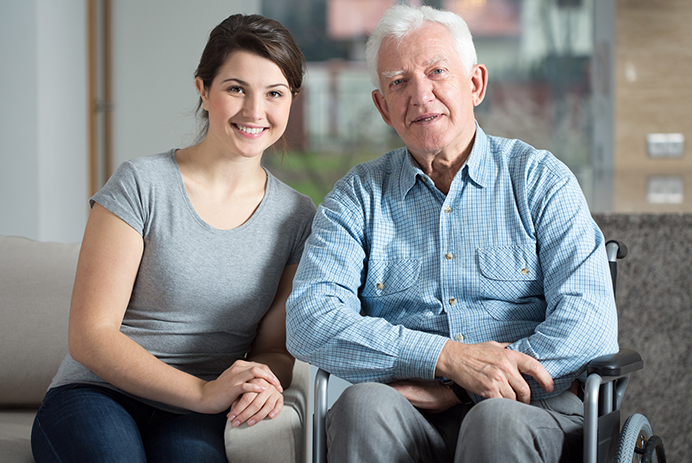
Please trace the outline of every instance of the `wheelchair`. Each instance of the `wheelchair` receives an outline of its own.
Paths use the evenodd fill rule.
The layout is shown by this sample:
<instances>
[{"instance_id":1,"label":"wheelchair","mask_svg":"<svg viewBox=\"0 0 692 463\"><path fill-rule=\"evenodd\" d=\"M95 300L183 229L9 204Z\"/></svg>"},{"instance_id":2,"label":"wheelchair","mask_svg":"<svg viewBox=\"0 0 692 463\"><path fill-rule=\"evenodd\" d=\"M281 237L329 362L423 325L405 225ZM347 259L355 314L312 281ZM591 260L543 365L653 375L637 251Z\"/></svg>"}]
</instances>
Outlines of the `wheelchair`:
<instances>
[{"instance_id":1,"label":"wheelchair","mask_svg":"<svg viewBox=\"0 0 692 463\"><path fill-rule=\"evenodd\" d=\"M587 367L587 378L583 388L584 418L583 459L584 463L667 463L662 440L653 433L650 423L643 415L635 413L627 418L621 428L620 406L623 400L630 374L643 368L643 361L639 353L630 349L621 349L618 353L599 357L591 361ZM313 463L327 463L326 432L326 416L328 409L328 384L330 373L318 368L315 379L314 392L313 437ZM606 247L614 293L616 289L617 271L617 260L627 256L627 247L618 241L612 240L606 243Z\"/></svg>"}]
</instances>

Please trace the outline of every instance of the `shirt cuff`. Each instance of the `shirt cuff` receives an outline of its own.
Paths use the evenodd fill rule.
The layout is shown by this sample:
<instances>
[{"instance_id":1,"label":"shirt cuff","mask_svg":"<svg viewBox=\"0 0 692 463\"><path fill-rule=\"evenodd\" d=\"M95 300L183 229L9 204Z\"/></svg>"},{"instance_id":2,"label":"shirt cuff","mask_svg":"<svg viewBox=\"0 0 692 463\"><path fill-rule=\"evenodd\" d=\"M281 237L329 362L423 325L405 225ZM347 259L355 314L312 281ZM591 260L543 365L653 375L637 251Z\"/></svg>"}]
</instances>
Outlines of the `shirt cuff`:
<instances>
[{"instance_id":1,"label":"shirt cuff","mask_svg":"<svg viewBox=\"0 0 692 463\"><path fill-rule=\"evenodd\" d=\"M402 344L397 366L397 376L401 379L417 378L428 379L435 379L435 374L436 364L443 347L448 339L441 336L414 330L405 330Z\"/></svg>"}]
</instances>

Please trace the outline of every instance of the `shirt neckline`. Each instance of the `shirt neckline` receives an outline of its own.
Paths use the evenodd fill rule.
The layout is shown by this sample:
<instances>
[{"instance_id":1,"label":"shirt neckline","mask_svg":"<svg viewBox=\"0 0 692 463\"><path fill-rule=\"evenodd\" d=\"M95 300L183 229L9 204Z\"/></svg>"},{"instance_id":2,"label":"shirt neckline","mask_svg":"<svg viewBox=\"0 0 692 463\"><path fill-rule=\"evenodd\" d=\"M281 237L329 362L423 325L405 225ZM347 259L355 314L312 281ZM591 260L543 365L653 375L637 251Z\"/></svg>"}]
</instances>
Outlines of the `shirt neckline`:
<instances>
[{"instance_id":1,"label":"shirt neckline","mask_svg":"<svg viewBox=\"0 0 692 463\"><path fill-rule=\"evenodd\" d=\"M238 232L251 225L261 213L264 207L271 188L273 187L273 177L267 169L261 166L265 173L267 178L264 194L260 203L251 216L242 224L237 227L229 229L222 229L212 226L200 217L192 204L187 193L182 176L182 174L176 160L176 149L169 150L169 159L172 163L178 189L188 210L196 222L206 229L218 233L229 233Z\"/></svg>"}]
</instances>

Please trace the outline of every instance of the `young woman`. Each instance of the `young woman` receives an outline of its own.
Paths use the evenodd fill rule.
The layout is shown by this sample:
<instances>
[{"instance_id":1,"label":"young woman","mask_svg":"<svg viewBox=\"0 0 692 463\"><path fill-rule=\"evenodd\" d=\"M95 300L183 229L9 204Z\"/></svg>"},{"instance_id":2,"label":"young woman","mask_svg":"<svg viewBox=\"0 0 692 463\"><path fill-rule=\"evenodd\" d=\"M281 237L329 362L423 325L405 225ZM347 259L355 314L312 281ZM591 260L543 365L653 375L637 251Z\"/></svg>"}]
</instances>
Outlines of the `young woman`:
<instances>
[{"instance_id":1,"label":"young woman","mask_svg":"<svg viewBox=\"0 0 692 463\"><path fill-rule=\"evenodd\" d=\"M223 434L227 419L237 426L275 417L283 407L282 386L290 385L293 359L285 349L285 304L315 209L312 201L279 181L260 165L263 152L280 138L286 127L292 101L301 88L305 59L288 31L278 22L256 15L232 15L212 31L194 77L206 130L203 140L194 146L125 162L90 202L92 208L82 244L71 306L69 326L69 353L54 379L34 422L32 446L36 461L226 462Z\"/></svg>"}]
</instances>

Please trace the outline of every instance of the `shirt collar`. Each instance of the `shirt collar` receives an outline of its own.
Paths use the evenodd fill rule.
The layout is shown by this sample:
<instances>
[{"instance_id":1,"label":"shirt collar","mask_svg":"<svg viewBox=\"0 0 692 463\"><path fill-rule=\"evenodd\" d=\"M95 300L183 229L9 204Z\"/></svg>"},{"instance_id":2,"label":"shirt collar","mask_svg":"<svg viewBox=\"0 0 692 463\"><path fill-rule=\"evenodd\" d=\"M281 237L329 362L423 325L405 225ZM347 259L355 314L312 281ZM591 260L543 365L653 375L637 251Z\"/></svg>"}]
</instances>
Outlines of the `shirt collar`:
<instances>
[{"instance_id":1,"label":"shirt collar","mask_svg":"<svg viewBox=\"0 0 692 463\"><path fill-rule=\"evenodd\" d=\"M467 168L469 177L472 181L482 187L486 185L489 174L488 169L488 159L489 141L487 136L476 121L476 131L473 148L465 164L457 175ZM418 176L427 179L427 175L422 171L406 147L403 152L405 157L400 174L400 190L401 198L404 198L414 185Z\"/></svg>"},{"instance_id":2,"label":"shirt collar","mask_svg":"<svg viewBox=\"0 0 692 463\"><path fill-rule=\"evenodd\" d=\"M402 165L399 184L400 184L400 189L401 199L404 198L414 185L419 175L427 178L427 177L420 168L406 147L403 151L404 159Z\"/></svg>"},{"instance_id":3,"label":"shirt collar","mask_svg":"<svg viewBox=\"0 0 692 463\"><path fill-rule=\"evenodd\" d=\"M472 181L482 188L488 183L490 174L489 169L489 153L490 145L488 137L476 122L476 131L473 148L466 163L469 177Z\"/></svg>"}]
</instances>

